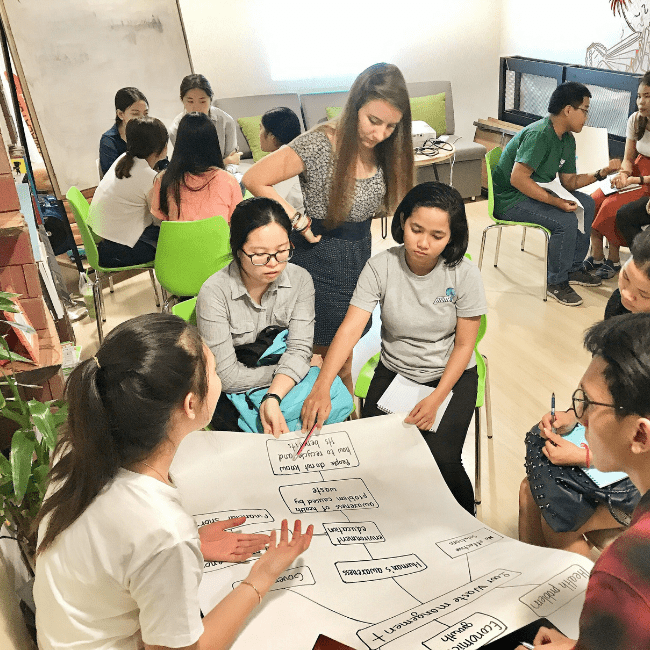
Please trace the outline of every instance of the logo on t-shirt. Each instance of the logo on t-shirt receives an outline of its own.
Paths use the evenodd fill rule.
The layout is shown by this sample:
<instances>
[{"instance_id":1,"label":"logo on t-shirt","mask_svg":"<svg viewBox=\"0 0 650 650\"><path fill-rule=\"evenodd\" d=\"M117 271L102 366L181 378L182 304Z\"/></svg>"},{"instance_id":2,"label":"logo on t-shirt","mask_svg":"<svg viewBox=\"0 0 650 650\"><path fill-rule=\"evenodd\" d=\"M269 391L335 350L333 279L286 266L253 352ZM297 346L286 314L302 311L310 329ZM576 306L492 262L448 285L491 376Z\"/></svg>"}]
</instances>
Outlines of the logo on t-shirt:
<instances>
[{"instance_id":1,"label":"logo on t-shirt","mask_svg":"<svg viewBox=\"0 0 650 650\"><path fill-rule=\"evenodd\" d=\"M560 161L559 168L559 170L560 168L561 170L565 163L566 162L565 159L561 159Z\"/></svg>"},{"instance_id":2,"label":"logo on t-shirt","mask_svg":"<svg viewBox=\"0 0 650 650\"><path fill-rule=\"evenodd\" d=\"M440 296L435 299L433 304L447 303L447 302L451 303L455 303L456 299L456 293L454 288L450 287L446 289L446 296Z\"/></svg>"}]
</instances>

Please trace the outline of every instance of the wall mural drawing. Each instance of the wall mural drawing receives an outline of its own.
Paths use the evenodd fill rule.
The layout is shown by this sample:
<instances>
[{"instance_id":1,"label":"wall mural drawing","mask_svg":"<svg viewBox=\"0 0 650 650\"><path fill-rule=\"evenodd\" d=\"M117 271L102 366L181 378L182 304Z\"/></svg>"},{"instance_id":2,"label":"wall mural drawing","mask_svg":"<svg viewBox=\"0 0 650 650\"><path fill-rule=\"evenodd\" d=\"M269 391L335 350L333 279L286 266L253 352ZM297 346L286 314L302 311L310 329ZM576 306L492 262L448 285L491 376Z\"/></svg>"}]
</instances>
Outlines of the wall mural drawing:
<instances>
[{"instance_id":1,"label":"wall mural drawing","mask_svg":"<svg viewBox=\"0 0 650 650\"><path fill-rule=\"evenodd\" d=\"M625 71L642 74L650 68L650 0L610 0L610 6L614 16L623 17L624 23L620 41L608 48L601 43L593 43L586 49L585 65L604 69Z\"/></svg>"}]
</instances>

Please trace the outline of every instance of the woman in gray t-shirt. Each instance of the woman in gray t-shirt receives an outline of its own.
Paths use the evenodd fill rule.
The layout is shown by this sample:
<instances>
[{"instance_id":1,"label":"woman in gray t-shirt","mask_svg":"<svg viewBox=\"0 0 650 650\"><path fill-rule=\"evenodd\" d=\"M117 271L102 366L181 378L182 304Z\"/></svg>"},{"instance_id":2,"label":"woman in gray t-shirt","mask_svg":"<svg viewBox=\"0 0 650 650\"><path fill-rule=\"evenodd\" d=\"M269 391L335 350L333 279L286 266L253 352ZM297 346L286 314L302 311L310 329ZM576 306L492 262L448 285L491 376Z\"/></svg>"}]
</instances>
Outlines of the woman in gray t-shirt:
<instances>
[{"instance_id":1,"label":"woman in gray t-shirt","mask_svg":"<svg viewBox=\"0 0 650 650\"><path fill-rule=\"evenodd\" d=\"M302 414L303 427L309 430L315 421L321 426L330 411L329 387L339 369L360 337L377 302L381 307L382 354L362 409L362 417L382 415L377 403L397 374L435 389L411 410L405 422L418 426L433 455L448 486L459 503L470 512L474 512L474 496L470 480L462 465L461 452L476 402L477 382L474 349L481 316L488 311L480 273L475 265L464 257L468 241L468 229L464 206L459 192L443 183L432 182L418 185L408 193L397 209L392 224L393 238L401 245L378 254L370 259L362 271L344 321L337 332L311 394L304 404ZM451 398L436 431L431 431L438 411L451 392Z\"/></svg>"}]
</instances>

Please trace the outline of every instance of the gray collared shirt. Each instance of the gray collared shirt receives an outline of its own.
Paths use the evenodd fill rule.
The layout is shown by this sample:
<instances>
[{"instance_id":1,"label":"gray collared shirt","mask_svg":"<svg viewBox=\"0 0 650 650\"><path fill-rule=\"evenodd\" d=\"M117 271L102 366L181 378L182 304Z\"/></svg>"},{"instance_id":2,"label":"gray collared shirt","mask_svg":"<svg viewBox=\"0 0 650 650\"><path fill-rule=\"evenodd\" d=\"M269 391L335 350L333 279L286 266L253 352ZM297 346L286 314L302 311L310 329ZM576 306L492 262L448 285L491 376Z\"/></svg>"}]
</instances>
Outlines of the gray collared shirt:
<instances>
[{"instance_id":1,"label":"gray collared shirt","mask_svg":"<svg viewBox=\"0 0 650 650\"><path fill-rule=\"evenodd\" d=\"M234 261L228 266L210 277L203 285L198 296L196 308L197 324L200 333L215 357L217 373L221 380L224 391L232 393L270 385L275 374L284 374L299 383L309 370L312 353L315 314L314 307L314 289L311 277L307 271L289 263L280 275L271 284L263 295L260 306L254 302L242 282L239 270ZM254 342L261 331L270 324L288 328L287 348L277 365L249 368L238 362L235 353L235 346Z\"/></svg>"}]
</instances>

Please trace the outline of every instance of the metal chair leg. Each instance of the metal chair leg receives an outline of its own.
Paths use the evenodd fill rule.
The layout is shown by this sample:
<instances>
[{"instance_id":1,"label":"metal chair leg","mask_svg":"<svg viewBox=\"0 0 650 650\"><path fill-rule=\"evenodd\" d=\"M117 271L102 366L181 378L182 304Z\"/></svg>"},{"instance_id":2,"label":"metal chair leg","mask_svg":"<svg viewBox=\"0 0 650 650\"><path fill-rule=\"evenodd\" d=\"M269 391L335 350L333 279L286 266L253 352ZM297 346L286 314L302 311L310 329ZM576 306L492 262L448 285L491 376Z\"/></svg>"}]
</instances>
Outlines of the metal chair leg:
<instances>
[{"instance_id":1,"label":"metal chair leg","mask_svg":"<svg viewBox=\"0 0 650 650\"><path fill-rule=\"evenodd\" d=\"M545 236L545 240L544 265L544 273L543 292L544 290L543 299L545 301L547 301L547 293L548 271L548 249L550 241L550 237L548 233L543 231Z\"/></svg>"},{"instance_id":2,"label":"metal chair leg","mask_svg":"<svg viewBox=\"0 0 650 650\"><path fill-rule=\"evenodd\" d=\"M103 289L102 284L103 276L98 272L96 272L96 277L97 277L99 297L101 305L102 322L106 322L106 311L103 293ZM109 277L110 280L110 274Z\"/></svg>"},{"instance_id":3,"label":"metal chair leg","mask_svg":"<svg viewBox=\"0 0 650 650\"><path fill-rule=\"evenodd\" d=\"M109 285L110 293L114 293L113 277L109 273Z\"/></svg>"},{"instance_id":4,"label":"metal chair leg","mask_svg":"<svg viewBox=\"0 0 650 650\"><path fill-rule=\"evenodd\" d=\"M526 228L524 225L523 230L521 244L521 250L522 252L524 251L526 232Z\"/></svg>"},{"instance_id":5,"label":"metal chair leg","mask_svg":"<svg viewBox=\"0 0 650 650\"><path fill-rule=\"evenodd\" d=\"M482 355L485 363L485 377L484 400L487 424L487 435L488 439L492 439L493 436L492 431L492 426L491 405L489 383L489 367L487 357L484 355Z\"/></svg>"},{"instance_id":6,"label":"metal chair leg","mask_svg":"<svg viewBox=\"0 0 650 650\"><path fill-rule=\"evenodd\" d=\"M154 271L153 269L149 269L150 278L152 283L155 299L155 303L157 308L160 308L160 302L157 289L155 276Z\"/></svg>"},{"instance_id":7,"label":"metal chair leg","mask_svg":"<svg viewBox=\"0 0 650 650\"><path fill-rule=\"evenodd\" d=\"M481 462L480 419L480 408L476 407L474 416L475 422L475 497L474 501L477 506L481 503Z\"/></svg>"},{"instance_id":8,"label":"metal chair leg","mask_svg":"<svg viewBox=\"0 0 650 650\"><path fill-rule=\"evenodd\" d=\"M483 230L482 239L479 256L478 265L479 270L481 270L483 257L486 240L487 233L490 228L490 225Z\"/></svg>"},{"instance_id":9,"label":"metal chair leg","mask_svg":"<svg viewBox=\"0 0 650 650\"><path fill-rule=\"evenodd\" d=\"M494 267L496 268L498 263L498 258L500 247L501 238L502 232L502 227L498 227L498 235L495 253L494 263Z\"/></svg>"},{"instance_id":10,"label":"metal chair leg","mask_svg":"<svg viewBox=\"0 0 650 650\"><path fill-rule=\"evenodd\" d=\"M101 346L103 339L102 314L102 306L101 295L97 292L101 292L101 287L97 281L97 277L92 285L93 293L93 297L95 308L95 313L96 323L98 334L99 343Z\"/></svg>"}]
</instances>

